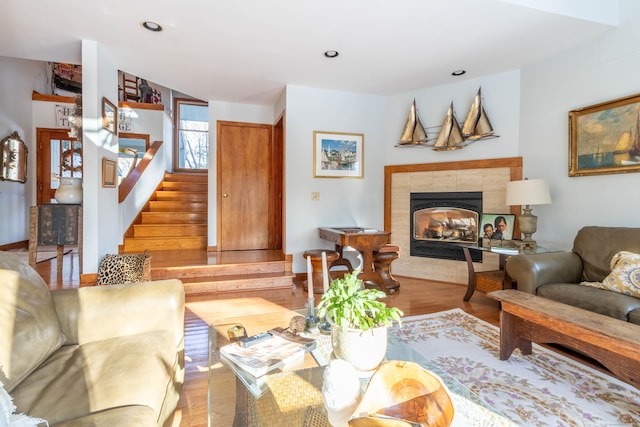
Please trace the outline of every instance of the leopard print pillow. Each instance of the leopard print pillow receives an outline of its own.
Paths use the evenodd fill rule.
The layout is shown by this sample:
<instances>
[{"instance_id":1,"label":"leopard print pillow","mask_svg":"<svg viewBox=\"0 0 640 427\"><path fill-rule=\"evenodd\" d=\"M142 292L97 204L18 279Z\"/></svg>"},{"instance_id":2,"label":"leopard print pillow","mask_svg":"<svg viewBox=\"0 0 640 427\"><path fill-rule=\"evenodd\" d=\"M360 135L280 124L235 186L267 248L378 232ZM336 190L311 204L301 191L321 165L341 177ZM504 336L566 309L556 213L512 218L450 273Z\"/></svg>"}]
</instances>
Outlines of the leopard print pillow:
<instances>
[{"instance_id":1,"label":"leopard print pillow","mask_svg":"<svg viewBox=\"0 0 640 427\"><path fill-rule=\"evenodd\" d=\"M145 277L144 267L145 261L148 256L148 252L143 254L109 254L105 255L99 266L97 283L100 285L125 284L145 281L149 279Z\"/></svg>"}]
</instances>

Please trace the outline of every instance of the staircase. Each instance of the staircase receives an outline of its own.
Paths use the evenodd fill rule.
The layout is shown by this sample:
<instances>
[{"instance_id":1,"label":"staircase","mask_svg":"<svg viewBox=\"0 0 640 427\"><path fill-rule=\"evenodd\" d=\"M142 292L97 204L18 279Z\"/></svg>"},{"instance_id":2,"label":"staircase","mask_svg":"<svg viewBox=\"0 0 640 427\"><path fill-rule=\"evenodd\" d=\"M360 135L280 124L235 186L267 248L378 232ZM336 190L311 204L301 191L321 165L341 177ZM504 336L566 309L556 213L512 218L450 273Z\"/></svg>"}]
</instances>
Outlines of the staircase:
<instances>
[{"instance_id":1,"label":"staircase","mask_svg":"<svg viewBox=\"0 0 640 427\"><path fill-rule=\"evenodd\" d=\"M141 253L148 249L152 255L151 266L151 276L153 280L176 278L183 282L186 294L201 294L205 293L290 288L293 283L290 260L286 261L281 251L249 251L207 252L208 190L207 175L183 174L166 173L162 183L153 195L138 219L139 223L133 225L133 235L124 239L123 253Z\"/></svg>"},{"instance_id":2,"label":"staircase","mask_svg":"<svg viewBox=\"0 0 640 427\"><path fill-rule=\"evenodd\" d=\"M147 250L151 251L185 249L198 249L207 250L207 175L195 174L175 174L167 173L159 189L154 194L141 214L141 223L133 225L133 236L124 238L123 253L139 253Z\"/></svg>"}]
</instances>

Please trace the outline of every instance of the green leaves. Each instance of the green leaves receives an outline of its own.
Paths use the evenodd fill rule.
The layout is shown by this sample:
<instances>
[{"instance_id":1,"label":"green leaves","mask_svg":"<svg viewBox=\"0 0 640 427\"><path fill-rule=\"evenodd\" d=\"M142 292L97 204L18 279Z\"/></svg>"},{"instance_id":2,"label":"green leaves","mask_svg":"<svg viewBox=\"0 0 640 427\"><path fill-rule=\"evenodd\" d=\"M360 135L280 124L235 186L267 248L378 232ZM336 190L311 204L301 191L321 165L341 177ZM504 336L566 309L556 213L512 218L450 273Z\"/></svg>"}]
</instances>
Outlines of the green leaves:
<instances>
[{"instance_id":1,"label":"green leaves","mask_svg":"<svg viewBox=\"0 0 640 427\"><path fill-rule=\"evenodd\" d=\"M400 322L403 312L397 308L387 307L385 303L378 300L387 296L383 291L375 289L364 289L361 280L357 278L360 271L356 270L340 279L333 280L328 290L324 293L318 306L318 316L322 317L327 316L342 328L357 328L365 330L380 326L390 326L394 320Z\"/></svg>"}]
</instances>

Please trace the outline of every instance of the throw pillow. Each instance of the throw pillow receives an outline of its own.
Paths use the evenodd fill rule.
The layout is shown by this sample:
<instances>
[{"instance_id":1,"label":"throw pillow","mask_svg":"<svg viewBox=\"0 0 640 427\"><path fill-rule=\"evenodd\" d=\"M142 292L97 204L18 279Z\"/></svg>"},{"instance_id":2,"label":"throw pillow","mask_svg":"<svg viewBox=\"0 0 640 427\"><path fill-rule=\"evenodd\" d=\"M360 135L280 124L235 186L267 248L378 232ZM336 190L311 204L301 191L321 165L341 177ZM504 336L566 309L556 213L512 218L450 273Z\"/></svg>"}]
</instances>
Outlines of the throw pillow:
<instances>
[{"instance_id":1,"label":"throw pillow","mask_svg":"<svg viewBox=\"0 0 640 427\"><path fill-rule=\"evenodd\" d=\"M98 285L126 284L146 281L150 279L146 273L145 268L145 262L150 262L150 257L147 251L143 254L109 254L105 255L99 266L98 275Z\"/></svg>"},{"instance_id":2,"label":"throw pillow","mask_svg":"<svg viewBox=\"0 0 640 427\"><path fill-rule=\"evenodd\" d=\"M595 287L621 293L623 294L640 298L640 254L624 251L620 251L613 256L610 264L611 272L604 278L602 282L581 282L582 285Z\"/></svg>"}]
</instances>

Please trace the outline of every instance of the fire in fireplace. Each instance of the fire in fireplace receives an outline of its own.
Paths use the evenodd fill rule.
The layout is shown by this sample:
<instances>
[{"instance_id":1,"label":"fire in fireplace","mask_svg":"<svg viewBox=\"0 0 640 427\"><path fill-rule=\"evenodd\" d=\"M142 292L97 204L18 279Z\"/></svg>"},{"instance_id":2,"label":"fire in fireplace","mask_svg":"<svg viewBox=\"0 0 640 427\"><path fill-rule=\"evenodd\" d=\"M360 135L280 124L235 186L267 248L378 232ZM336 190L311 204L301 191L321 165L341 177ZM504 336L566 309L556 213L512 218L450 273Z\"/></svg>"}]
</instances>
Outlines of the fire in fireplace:
<instances>
[{"instance_id":1,"label":"fire in fireplace","mask_svg":"<svg viewBox=\"0 0 640 427\"><path fill-rule=\"evenodd\" d=\"M431 258L459 260L464 260L464 252L454 243L479 243L479 221L482 210L482 192L426 192L424 193L411 193L410 201L411 205L411 230L410 255ZM482 254L478 251L470 251L474 261L482 262Z\"/></svg>"}]
</instances>

